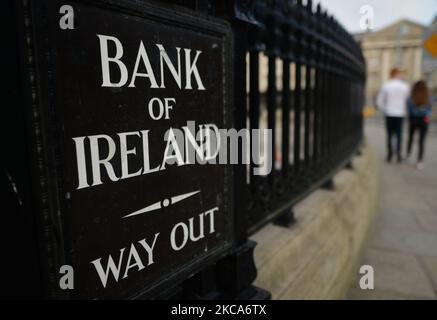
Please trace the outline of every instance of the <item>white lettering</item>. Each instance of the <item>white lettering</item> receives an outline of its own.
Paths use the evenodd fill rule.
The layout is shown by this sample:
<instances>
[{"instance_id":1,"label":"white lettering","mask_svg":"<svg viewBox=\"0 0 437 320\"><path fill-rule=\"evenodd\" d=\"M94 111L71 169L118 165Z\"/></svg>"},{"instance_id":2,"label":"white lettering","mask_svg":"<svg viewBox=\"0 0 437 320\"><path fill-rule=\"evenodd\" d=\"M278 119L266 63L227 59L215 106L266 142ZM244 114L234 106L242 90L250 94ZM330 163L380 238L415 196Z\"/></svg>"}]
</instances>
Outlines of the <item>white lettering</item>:
<instances>
[{"instance_id":1,"label":"white lettering","mask_svg":"<svg viewBox=\"0 0 437 320\"><path fill-rule=\"evenodd\" d=\"M127 136L136 136L140 137L140 133L138 132L127 132L123 133L119 133L118 135L120 139L120 150L122 175L120 179L124 179L140 175L142 172L142 168L137 171L133 173L129 173L128 164L128 155L131 154L136 155L136 148L128 149L127 148Z\"/></svg>"},{"instance_id":2,"label":"white lettering","mask_svg":"<svg viewBox=\"0 0 437 320\"><path fill-rule=\"evenodd\" d=\"M120 60L123 55L123 48L121 42L115 37L101 35L97 35L99 39L100 43L101 62L102 70L102 79L103 77L102 87L121 87L127 82L128 78L128 72L126 67ZM111 80L109 68L109 62L113 62L117 64L119 68L120 72L120 80L116 83L112 83ZM108 41L112 41L115 45L116 49L116 54L112 59L108 55Z\"/></svg>"},{"instance_id":3,"label":"white lettering","mask_svg":"<svg viewBox=\"0 0 437 320\"><path fill-rule=\"evenodd\" d=\"M196 51L196 55L193 61L191 63L190 55L191 57L191 49L184 49L185 53L186 71L186 84L185 89L192 89L191 82L191 74L194 74L195 79L198 85L198 89L201 90L205 90L205 87L204 87L199 74L196 63L199 56L202 52L203 51L198 50Z\"/></svg>"},{"instance_id":4,"label":"white lettering","mask_svg":"<svg viewBox=\"0 0 437 320\"><path fill-rule=\"evenodd\" d=\"M110 162L109 162L113 157L115 153L116 149L115 144L112 138L106 135L92 135L94 136L89 136L90 144L91 159L93 175L93 186L97 185L102 184L101 177L100 167L102 164L105 168L109 177L113 181L117 181L118 179L115 174L114 170ZM100 159L99 150L99 139L103 139L107 141L109 151L107 157L103 159Z\"/></svg>"}]
</instances>

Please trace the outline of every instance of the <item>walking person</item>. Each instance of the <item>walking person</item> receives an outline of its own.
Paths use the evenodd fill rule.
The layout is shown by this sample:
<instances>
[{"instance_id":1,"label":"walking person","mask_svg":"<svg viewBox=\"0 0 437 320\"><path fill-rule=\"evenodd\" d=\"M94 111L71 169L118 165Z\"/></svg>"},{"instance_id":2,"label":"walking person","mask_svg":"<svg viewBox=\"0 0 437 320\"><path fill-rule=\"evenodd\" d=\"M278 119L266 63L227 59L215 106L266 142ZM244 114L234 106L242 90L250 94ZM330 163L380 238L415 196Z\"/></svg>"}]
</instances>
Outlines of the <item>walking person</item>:
<instances>
[{"instance_id":1,"label":"walking person","mask_svg":"<svg viewBox=\"0 0 437 320\"><path fill-rule=\"evenodd\" d=\"M416 131L419 131L419 137L417 167L420 170L424 168L423 159L424 156L425 140L428 129L429 120L432 110L432 103L426 83L423 81L418 81L413 86L410 98L407 100L409 119L409 132L407 150L407 157L410 158L412 149L413 139Z\"/></svg>"},{"instance_id":2,"label":"walking person","mask_svg":"<svg viewBox=\"0 0 437 320\"><path fill-rule=\"evenodd\" d=\"M393 68L390 73L390 79L382 85L377 97L377 107L384 113L387 133L387 162L391 162L393 154L392 139L394 135L396 138L396 154L398 162L402 162L402 134L403 120L407 113L407 101L410 91L409 86L405 81L401 80L401 71L397 68Z\"/></svg>"}]
</instances>

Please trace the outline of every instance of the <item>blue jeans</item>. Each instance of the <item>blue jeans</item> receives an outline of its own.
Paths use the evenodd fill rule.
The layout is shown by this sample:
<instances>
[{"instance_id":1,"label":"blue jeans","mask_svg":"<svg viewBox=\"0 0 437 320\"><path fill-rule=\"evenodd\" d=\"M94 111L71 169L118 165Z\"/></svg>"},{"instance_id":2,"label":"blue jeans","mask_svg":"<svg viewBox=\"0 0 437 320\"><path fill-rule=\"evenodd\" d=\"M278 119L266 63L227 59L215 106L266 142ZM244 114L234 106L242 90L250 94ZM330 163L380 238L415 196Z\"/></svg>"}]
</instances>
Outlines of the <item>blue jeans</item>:
<instances>
[{"instance_id":1,"label":"blue jeans","mask_svg":"<svg viewBox=\"0 0 437 320\"><path fill-rule=\"evenodd\" d=\"M387 157L387 161L391 161L393 153L392 142L392 137L396 135L396 152L398 160L402 160L401 154L402 150L402 135L403 117L394 117L386 116L387 141L387 151L388 149Z\"/></svg>"}]
</instances>

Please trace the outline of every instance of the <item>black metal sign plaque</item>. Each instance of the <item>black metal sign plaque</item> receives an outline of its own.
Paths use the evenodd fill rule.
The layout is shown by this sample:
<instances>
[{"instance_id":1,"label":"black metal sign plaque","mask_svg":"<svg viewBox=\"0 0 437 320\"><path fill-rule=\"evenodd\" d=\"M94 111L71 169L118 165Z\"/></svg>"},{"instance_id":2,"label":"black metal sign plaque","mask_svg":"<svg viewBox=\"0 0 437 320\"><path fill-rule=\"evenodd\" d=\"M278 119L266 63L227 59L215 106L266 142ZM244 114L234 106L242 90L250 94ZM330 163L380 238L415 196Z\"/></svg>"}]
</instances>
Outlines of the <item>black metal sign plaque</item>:
<instances>
[{"instance_id":1,"label":"black metal sign plaque","mask_svg":"<svg viewBox=\"0 0 437 320\"><path fill-rule=\"evenodd\" d=\"M71 266L74 271L74 289L65 290L67 296L73 298L127 298L142 295L149 296L187 277L225 254L232 244L231 174L227 165L187 164L188 148L175 150L176 133L182 133L185 144L194 145L187 129L194 129L194 139L200 131L229 127L229 57L230 43L229 28L222 23L136 1L22 1L23 40L26 49L23 59L29 99L28 109L33 157L32 161L36 208L39 224L42 259L51 292L65 293L59 287L61 265Z\"/></svg>"}]
</instances>

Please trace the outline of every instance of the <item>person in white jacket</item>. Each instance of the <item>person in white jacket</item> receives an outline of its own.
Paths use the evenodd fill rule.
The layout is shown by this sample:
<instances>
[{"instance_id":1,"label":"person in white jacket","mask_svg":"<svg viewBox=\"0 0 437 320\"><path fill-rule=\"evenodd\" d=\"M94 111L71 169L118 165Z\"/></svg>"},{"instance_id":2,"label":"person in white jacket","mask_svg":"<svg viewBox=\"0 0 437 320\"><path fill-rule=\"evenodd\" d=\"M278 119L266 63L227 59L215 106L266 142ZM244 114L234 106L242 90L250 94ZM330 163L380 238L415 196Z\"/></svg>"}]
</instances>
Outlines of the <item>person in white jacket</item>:
<instances>
[{"instance_id":1,"label":"person in white jacket","mask_svg":"<svg viewBox=\"0 0 437 320\"><path fill-rule=\"evenodd\" d=\"M400 163L402 160L402 134L403 120L407 113L407 101L410 91L409 85L405 81L401 80L401 73L399 69L393 68L390 73L390 79L382 85L377 97L377 107L384 113L386 121L387 137L387 162L391 162L393 154L392 141L393 136L396 136L396 151L397 159Z\"/></svg>"}]
</instances>

